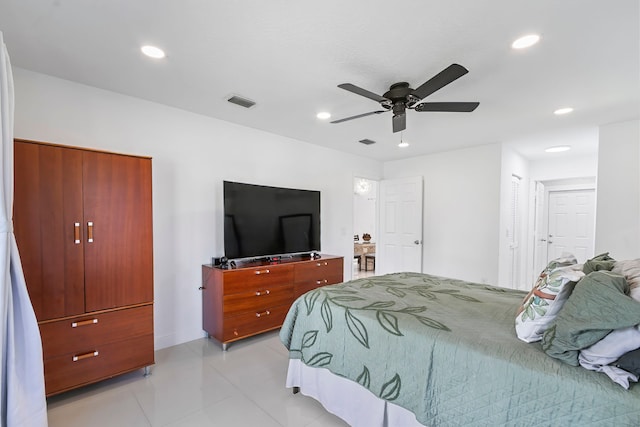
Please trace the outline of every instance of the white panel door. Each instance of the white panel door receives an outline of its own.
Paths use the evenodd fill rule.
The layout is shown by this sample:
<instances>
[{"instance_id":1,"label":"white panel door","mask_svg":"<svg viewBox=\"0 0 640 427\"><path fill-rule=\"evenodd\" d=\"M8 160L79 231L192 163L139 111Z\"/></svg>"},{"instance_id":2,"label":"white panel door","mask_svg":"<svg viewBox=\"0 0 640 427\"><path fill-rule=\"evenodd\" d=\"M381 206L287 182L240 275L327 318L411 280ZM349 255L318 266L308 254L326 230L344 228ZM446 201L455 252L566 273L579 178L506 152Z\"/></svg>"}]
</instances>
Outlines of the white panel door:
<instances>
[{"instance_id":1,"label":"white panel door","mask_svg":"<svg viewBox=\"0 0 640 427\"><path fill-rule=\"evenodd\" d=\"M396 272L422 272L422 229L423 187L422 176L402 179L386 180L380 181L380 201L379 205L380 233L377 245L376 268L377 274L384 274Z\"/></svg>"},{"instance_id":2,"label":"white panel door","mask_svg":"<svg viewBox=\"0 0 640 427\"><path fill-rule=\"evenodd\" d=\"M549 192L548 234L547 238L548 250L548 261L560 257L564 251L575 255L579 264L594 256L595 201L595 190L589 189L586 190L564 191L553 191Z\"/></svg>"}]
</instances>

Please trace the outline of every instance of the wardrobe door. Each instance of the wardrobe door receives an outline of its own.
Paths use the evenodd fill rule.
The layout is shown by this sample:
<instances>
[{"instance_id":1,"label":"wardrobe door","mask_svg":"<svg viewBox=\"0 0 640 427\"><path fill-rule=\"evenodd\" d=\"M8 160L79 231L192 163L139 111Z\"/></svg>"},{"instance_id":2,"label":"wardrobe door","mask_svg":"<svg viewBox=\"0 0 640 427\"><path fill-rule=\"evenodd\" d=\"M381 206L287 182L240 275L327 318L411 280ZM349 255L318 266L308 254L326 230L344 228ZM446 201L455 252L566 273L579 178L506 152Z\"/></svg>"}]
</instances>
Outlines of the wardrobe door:
<instances>
[{"instance_id":1,"label":"wardrobe door","mask_svg":"<svg viewBox=\"0 0 640 427\"><path fill-rule=\"evenodd\" d=\"M14 229L28 290L38 321L84 313L83 243L81 234L82 210L82 152L73 149L16 141L14 147Z\"/></svg>"},{"instance_id":2,"label":"wardrobe door","mask_svg":"<svg viewBox=\"0 0 640 427\"><path fill-rule=\"evenodd\" d=\"M85 303L87 312L153 301L151 163L151 159L94 152L85 152L83 159L83 185L85 242Z\"/></svg>"}]
</instances>

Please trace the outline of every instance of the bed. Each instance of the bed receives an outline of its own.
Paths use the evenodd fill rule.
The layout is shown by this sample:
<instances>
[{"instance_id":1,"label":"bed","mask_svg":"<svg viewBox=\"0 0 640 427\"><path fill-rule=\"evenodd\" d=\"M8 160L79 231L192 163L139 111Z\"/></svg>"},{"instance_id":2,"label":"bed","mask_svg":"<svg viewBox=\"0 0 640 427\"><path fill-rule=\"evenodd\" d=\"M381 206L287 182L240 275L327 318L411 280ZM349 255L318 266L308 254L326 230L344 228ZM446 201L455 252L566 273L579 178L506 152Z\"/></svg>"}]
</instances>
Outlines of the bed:
<instances>
[{"instance_id":1,"label":"bed","mask_svg":"<svg viewBox=\"0 0 640 427\"><path fill-rule=\"evenodd\" d=\"M640 425L640 385L626 390L613 382L605 375L567 364L546 354L541 342L527 343L517 338L514 331L514 317L525 296L525 292L416 273L398 273L360 279L314 290L298 298L289 311L279 336L290 355L287 385L320 401L327 409L353 426L384 426L537 425L625 426Z\"/></svg>"}]
</instances>

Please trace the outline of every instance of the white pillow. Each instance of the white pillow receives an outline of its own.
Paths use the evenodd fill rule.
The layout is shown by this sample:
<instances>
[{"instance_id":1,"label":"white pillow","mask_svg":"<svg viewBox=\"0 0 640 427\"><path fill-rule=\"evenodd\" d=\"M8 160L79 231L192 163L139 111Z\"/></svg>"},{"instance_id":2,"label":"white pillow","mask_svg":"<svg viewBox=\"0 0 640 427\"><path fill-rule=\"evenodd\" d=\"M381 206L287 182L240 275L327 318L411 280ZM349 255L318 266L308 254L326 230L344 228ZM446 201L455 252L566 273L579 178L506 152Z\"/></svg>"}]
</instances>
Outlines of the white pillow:
<instances>
[{"instance_id":1,"label":"white pillow","mask_svg":"<svg viewBox=\"0 0 640 427\"><path fill-rule=\"evenodd\" d=\"M553 321L573 290L576 284L584 275L581 264L577 264L574 255L570 255L551 261L541 273L532 290L525 298L517 313L515 328L518 338L526 342L540 341L549 324Z\"/></svg>"}]
</instances>

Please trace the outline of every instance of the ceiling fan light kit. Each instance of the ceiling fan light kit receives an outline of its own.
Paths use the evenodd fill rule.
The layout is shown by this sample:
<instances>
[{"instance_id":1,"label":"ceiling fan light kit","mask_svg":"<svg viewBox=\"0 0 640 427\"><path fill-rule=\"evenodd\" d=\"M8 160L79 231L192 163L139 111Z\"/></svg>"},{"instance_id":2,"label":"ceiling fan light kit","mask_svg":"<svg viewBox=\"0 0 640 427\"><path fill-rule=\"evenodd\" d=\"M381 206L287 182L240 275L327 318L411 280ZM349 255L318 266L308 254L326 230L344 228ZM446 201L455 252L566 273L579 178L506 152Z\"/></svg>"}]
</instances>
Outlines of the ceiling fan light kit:
<instances>
[{"instance_id":1,"label":"ceiling fan light kit","mask_svg":"<svg viewBox=\"0 0 640 427\"><path fill-rule=\"evenodd\" d=\"M335 120L330 123L339 123L388 111L392 111L392 121L393 133L406 130L406 109L412 109L419 112L473 112L478 106L479 102L423 102L423 99L469 72L466 68L458 64L452 64L414 90L408 82L399 82L391 85L388 91L382 96L349 83L341 83L338 87L356 94L373 100L379 103L383 109Z\"/></svg>"}]
</instances>

